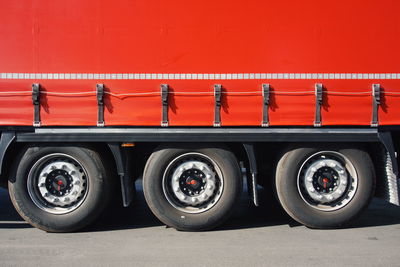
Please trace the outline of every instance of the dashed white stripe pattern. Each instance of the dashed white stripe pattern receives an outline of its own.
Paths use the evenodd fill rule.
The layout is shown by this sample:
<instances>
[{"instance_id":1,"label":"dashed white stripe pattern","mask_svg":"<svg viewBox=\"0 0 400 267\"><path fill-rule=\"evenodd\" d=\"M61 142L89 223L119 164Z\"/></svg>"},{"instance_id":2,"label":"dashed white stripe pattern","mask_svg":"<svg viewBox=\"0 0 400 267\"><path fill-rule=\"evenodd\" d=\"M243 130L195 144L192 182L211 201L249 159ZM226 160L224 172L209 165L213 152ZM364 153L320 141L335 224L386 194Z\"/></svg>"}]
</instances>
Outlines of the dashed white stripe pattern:
<instances>
[{"instance_id":1,"label":"dashed white stripe pattern","mask_svg":"<svg viewBox=\"0 0 400 267\"><path fill-rule=\"evenodd\" d=\"M298 80L302 79L313 80L342 79L359 80L378 80L387 79L391 80L396 79L400 79L400 73L100 73L19 73L0 73L0 79L18 79L41 80L245 80L260 79L265 80L288 79Z\"/></svg>"}]
</instances>

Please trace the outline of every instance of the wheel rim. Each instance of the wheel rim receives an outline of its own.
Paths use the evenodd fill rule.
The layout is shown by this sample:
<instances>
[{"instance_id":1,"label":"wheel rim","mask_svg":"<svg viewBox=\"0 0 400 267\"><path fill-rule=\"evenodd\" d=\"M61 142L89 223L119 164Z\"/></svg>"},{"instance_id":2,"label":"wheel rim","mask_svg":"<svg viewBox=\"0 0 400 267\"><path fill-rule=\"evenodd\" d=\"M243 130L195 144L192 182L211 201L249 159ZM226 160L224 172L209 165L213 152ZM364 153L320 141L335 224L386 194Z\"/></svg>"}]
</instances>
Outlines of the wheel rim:
<instances>
[{"instance_id":1,"label":"wheel rim","mask_svg":"<svg viewBox=\"0 0 400 267\"><path fill-rule=\"evenodd\" d=\"M222 193L223 187L223 176L221 170L215 162L204 154L196 153L186 153L174 159L167 167L164 173L162 182L164 195L170 204L175 208L181 211L189 213L200 213L210 209L217 203Z\"/></svg>"},{"instance_id":2,"label":"wheel rim","mask_svg":"<svg viewBox=\"0 0 400 267\"><path fill-rule=\"evenodd\" d=\"M318 210L325 211L332 211L340 209L347 205L354 196L358 185L358 177L354 165L343 154L333 151L323 151L314 154L304 161L298 173L297 182L298 190L303 200L310 206Z\"/></svg>"},{"instance_id":3,"label":"wheel rim","mask_svg":"<svg viewBox=\"0 0 400 267\"><path fill-rule=\"evenodd\" d=\"M82 164L76 159L66 154L54 153L41 158L33 165L28 175L27 183L27 187L29 195L36 206L45 211L54 214L63 214L68 213L78 208L83 202L87 195L89 186L88 175Z\"/></svg>"}]
</instances>

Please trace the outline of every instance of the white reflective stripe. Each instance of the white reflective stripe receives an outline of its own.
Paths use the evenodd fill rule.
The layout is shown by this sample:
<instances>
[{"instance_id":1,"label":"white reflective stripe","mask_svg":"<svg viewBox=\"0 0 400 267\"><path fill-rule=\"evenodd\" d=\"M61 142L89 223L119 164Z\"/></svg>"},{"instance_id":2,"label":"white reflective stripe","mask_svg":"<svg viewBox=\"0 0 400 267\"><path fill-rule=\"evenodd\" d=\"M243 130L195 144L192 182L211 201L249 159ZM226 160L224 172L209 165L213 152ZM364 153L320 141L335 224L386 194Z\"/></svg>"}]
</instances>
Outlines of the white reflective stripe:
<instances>
[{"instance_id":1,"label":"white reflective stripe","mask_svg":"<svg viewBox=\"0 0 400 267\"><path fill-rule=\"evenodd\" d=\"M379 79L394 80L400 79L400 73L0 73L0 79L23 79L46 80L50 79L55 80L84 80L88 79L101 80L109 80L113 79L124 80L179 80L183 79L188 80L259 80L282 79L301 80L301 79L312 80L344 79L355 80L375 80Z\"/></svg>"}]
</instances>

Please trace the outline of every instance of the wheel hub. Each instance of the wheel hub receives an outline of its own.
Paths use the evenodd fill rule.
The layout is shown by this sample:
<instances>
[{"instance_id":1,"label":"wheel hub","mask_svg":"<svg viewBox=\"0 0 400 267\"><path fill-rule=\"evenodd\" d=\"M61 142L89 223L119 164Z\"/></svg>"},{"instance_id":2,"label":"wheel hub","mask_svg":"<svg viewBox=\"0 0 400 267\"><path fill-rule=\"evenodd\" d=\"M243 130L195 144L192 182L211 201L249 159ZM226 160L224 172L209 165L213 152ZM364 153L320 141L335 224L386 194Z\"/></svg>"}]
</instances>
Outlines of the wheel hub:
<instances>
[{"instance_id":1,"label":"wheel hub","mask_svg":"<svg viewBox=\"0 0 400 267\"><path fill-rule=\"evenodd\" d=\"M63 214L71 211L75 209L81 204L87 193L88 183L86 174L81 165L67 155L61 154L52 154L41 159L33 166L29 174L28 181L28 192L35 204L40 208L50 213L57 214Z\"/></svg>"},{"instance_id":2,"label":"wheel hub","mask_svg":"<svg viewBox=\"0 0 400 267\"><path fill-rule=\"evenodd\" d=\"M180 188L184 194L189 195L187 196L199 195L202 190L204 190L204 188L206 184L205 174L201 171L197 169L191 169L187 170L181 175L180 180Z\"/></svg>"},{"instance_id":3,"label":"wheel hub","mask_svg":"<svg viewBox=\"0 0 400 267\"><path fill-rule=\"evenodd\" d=\"M195 152L182 154L171 161L165 170L163 177L163 191L166 198L173 207L186 213L199 213L207 211L215 205L221 197L224 186L222 173L218 165L210 158L203 154Z\"/></svg>"},{"instance_id":4,"label":"wheel hub","mask_svg":"<svg viewBox=\"0 0 400 267\"><path fill-rule=\"evenodd\" d=\"M171 183L174 195L180 201L190 206L198 206L206 202L213 196L216 185L215 174L209 165L203 162L194 160L184 162L177 166L176 170L172 173L172 183Z\"/></svg>"},{"instance_id":5,"label":"wheel hub","mask_svg":"<svg viewBox=\"0 0 400 267\"><path fill-rule=\"evenodd\" d=\"M47 177L45 182L46 186L46 189L52 194L59 197L63 196L69 193L73 186L72 181L73 183L73 178L64 170L55 170L50 173Z\"/></svg>"},{"instance_id":6,"label":"wheel hub","mask_svg":"<svg viewBox=\"0 0 400 267\"><path fill-rule=\"evenodd\" d=\"M323 156L306 166L302 176L303 178L302 183L304 187L300 191L305 191L305 196L315 203L320 203L326 205L334 205L339 202L347 193L351 178L342 163L335 159Z\"/></svg>"},{"instance_id":7,"label":"wheel hub","mask_svg":"<svg viewBox=\"0 0 400 267\"><path fill-rule=\"evenodd\" d=\"M339 174L333 168L329 167L324 167L317 170L313 177L313 185L316 190L321 193L328 193L333 191L336 189L338 182Z\"/></svg>"}]
</instances>

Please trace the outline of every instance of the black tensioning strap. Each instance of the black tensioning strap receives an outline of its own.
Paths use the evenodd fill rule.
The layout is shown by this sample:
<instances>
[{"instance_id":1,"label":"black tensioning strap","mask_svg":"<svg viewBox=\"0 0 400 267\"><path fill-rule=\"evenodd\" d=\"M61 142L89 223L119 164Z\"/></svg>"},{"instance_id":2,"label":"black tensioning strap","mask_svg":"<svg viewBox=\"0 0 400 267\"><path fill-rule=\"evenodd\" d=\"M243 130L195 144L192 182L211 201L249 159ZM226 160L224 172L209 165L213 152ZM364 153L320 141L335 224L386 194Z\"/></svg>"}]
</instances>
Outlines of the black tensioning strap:
<instances>
[{"instance_id":1,"label":"black tensioning strap","mask_svg":"<svg viewBox=\"0 0 400 267\"><path fill-rule=\"evenodd\" d=\"M35 127L39 127L41 126L40 115L40 84L36 83L34 84L32 84L32 100L34 107L34 119L33 126Z\"/></svg>"},{"instance_id":2,"label":"black tensioning strap","mask_svg":"<svg viewBox=\"0 0 400 267\"><path fill-rule=\"evenodd\" d=\"M169 123L168 122L168 100L169 88L168 84L161 84L161 91L162 109L162 117L161 126L163 127L167 127Z\"/></svg>"},{"instance_id":3,"label":"black tensioning strap","mask_svg":"<svg viewBox=\"0 0 400 267\"><path fill-rule=\"evenodd\" d=\"M321 111L321 107L323 103L323 86L321 83L317 83L316 85L315 83L315 95L316 97L315 102L316 107L315 116L314 127L321 127L322 125Z\"/></svg>"},{"instance_id":4,"label":"black tensioning strap","mask_svg":"<svg viewBox=\"0 0 400 267\"><path fill-rule=\"evenodd\" d=\"M98 120L97 125L98 127L102 127L105 125L104 118L104 84L97 84L96 87L96 91L98 106Z\"/></svg>"},{"instance_id":5,"label":"black tensioning strap","mask_svg":"<svg viewBox=\"0 0 400 267\"><path fill-rule=\"evenodd\" d=\"M381 95L381 89L380 84L373 84L372 87L372 94L373 98L372 105L372 116L371 127L376 127L379 125L378 118L378 112L379 106L381 103L381 98L380 93Z\"/></svg>"},{"instance_id":6,"label":"black tensioning strap","mask_svg":"<svg viewBox=\"0 0 400 267\"><path fill-rule=\"evenodd\" d=\"M214 127L220 127L221 125L221 118L220 113L221 105L222 87L222 85L220 84L215 84L214 87L215 108L214 117Z\"/></svg>"},{"instance_id":7,"label":"black tensioning strap","mask_svg":"<svg viewBox=\"0 0 400 267\"><path fill-rule=\"evenodd\" d=\"M263 109L262 127L268 127L269 125L269 117L268 113L270 98L270 85L268 84L264 84L262 85L263 105Z\"/></svg>"}]
</instances>

